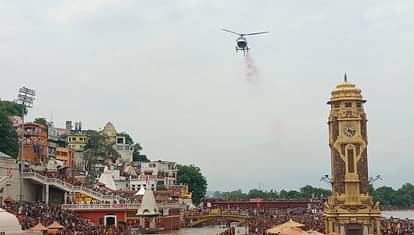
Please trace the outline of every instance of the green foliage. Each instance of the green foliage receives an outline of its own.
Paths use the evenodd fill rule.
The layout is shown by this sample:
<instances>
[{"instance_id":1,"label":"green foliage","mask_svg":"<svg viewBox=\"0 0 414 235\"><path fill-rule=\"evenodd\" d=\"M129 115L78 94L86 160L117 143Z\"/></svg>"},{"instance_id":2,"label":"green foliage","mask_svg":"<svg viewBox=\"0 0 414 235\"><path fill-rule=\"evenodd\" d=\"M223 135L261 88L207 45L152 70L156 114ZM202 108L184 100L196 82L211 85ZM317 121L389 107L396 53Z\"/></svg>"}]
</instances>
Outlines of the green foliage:
<instances>
[{"instance_id":1,"label":"green foliage","mask_svg":"<svg viewBox=\"0 0 414 235\"><path fill-rule=\"evenodd\" d=\"M27 113L27 109L25 108L20 104L14 103L16 102L6 101L1 101L0 99L0 113L2 113L8 116L22 116L22 112L24 112L25 115Z\"/></svg>"},{"instance_id":2,"label":"green foliage","mask_svg":"<svg viewBox=\"0 0 414 235\"><path fill-rule=\"evenodd\" d=\"M0 152L2 152L6 154L15 158L17 158L18 152L18 140L16 132L12 126L8 116L4 113L0 112Z\"/></svg>"},{"instance_id":3,"label":"green foliage","mask_svg":"<svg viewBox=\"0 0 414 235\"><path fill-rule=\"evenodd\" d=\"M315 188L309 185L306 185L300 189L300 191L293 190L287 191L282 189L279 193L275 190L266 191L255 189L251 189L247 194L242 192L240 189L235 191L227 192L222 193L217 191L214 193L214 197L226 199L231 200L243 200L256 198L267 199L292 199L307 198L322 197L326 197L330 195L330 190L319 188Z\"/></svg>"},{"instance_id":4,"label":"green foliage","mask_svg":"<svg viewBox=\"0 0 414 235\"><path fill-rule=\"evenodd\" d=\"M134 144L134 140L132 138L129 134L125 132L122 132L118 134L118 136L122 136L125 137L126 143L127 144L132 144L130 145Z\"/></svg>"},{"instance_id":5,"label":"green foliage","mask_svg":"<svg viewBox=\"0 0 414 235\"><path fill-rule=\"evenodd\" d=\"M88 142L85 147L84 156L85 157L87 170L93 174L97 173L92 171L92 167L97 163L105 164L108 159L114 161L121 156L116 151L112 146L105 143L105 138L96 131L94 130L88 130L87 134L88 136Z\"/></svg>"},{"instance_id":6,"label":"green foliage","mask_svg":"<svg viewBox=\"0 0 414 235\"><path fill-rule=\"evenodd\" d=\"M147 157L146 155L140 153L140 152L143 148L142 147L139 143L136 143L133 147L134 151L133 149L133 161L136 162L148 162L150 161Z\"/></svg>"},{"instance_id":7,"label":"green foliage","mask_svg":"<svg viewBox=\"0 0 414 235\"><path fill-rule=\"evenodd\" d=\"M207 187L207 183L206 178L202 175L201 170L200 168L193 165L185 166L187 165L177 165L178 171L178 183L181 184L188 184L189 190L192 194L192 199L195 204L199 204L205 196L206 194Z\"/></svg>"},{"instance_id":8,"label":"green foliage","mask_svg":"<svg viewBox=\"0 0 414 235\"><path fill-rule=\"evenodd\" d=\"M47 126L47 120L45 118L41 117L37 118L35 118L34 123L40 124L45 126L46 128Z\"/></svg>"},{"instance_id":9,"label":"green foliage","mask_svg":"<svg viewBox=\"0 0 414 235\"><path fill-rule=\"evenodd\" d=\"M12 126L9 118L12 116L21 116L22 112L26 113L26 109L24 109L22 105L9 101L0 101L0 151L17 159L18 151L18 140L17 135L15 130Z\"/></svg>"}]
</instances>

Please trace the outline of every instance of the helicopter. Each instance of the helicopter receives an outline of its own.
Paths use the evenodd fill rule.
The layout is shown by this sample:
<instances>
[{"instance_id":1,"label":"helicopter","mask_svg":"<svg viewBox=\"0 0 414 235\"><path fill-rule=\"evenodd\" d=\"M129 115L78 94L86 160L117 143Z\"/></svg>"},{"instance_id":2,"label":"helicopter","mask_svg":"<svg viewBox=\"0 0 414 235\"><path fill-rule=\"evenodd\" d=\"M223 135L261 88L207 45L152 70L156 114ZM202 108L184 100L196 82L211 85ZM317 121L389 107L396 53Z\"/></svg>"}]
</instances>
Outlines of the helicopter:
<instances>
[{"instance_id":1,"label":"helicopter","mask_svg":"<svg viewBox=\"0 0 414 235\"><path fill-rule=\"evenodd\" d=\"M239 38L236 39L236 52L239 52L237 51L242 50L244 54L245 57L247 52L251 49L247 46L247 40L244 36L256 35L261 34L270 33L267 31L258 32L250 33L239 33L226 29L221 29L224 31L235 34L239 35Z\"/></svg>"}]
</instances>

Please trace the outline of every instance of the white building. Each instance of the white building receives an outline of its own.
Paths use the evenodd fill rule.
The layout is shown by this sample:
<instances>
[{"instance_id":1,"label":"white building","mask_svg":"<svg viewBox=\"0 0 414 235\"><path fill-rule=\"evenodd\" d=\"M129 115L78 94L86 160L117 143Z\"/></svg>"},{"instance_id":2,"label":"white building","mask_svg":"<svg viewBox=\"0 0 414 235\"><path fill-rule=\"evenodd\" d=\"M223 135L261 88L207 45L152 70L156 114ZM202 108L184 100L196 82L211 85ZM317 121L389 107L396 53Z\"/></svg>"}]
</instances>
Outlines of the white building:
<instances>
[{"instance_id":1,"label":"white building","mask_svg":"<svg viewBox=\"0 0 414 235\"><path fill-rule=\"evenodd\" d=\"M177 173L178 171L175 162L163 161L153 161L151 162L144 162L138 165L138 170L139 174L138 177L130 180L130 189L136 191L143 187L145 189L150 189L156 191L158 187L168 188L172 186L177 184Z\"/></svg>"},{"instance_id":2,"label":"white building","mask_svg":"<svg viewBox=\"0 0 414 235\"><path fill-rule=\"evenodd\" d=\"M127 144L126 142L126 138L123 136L117 136L116 138L116 142L113 146L114 149L118 152L121 157L122 161L127 162L132 162L133 160L133 148L131 144Z\"/></svg>"},{"instance_id":3,"label":"white building","mask_svg":"<svg viewBox=\"0 0 414 235\"><path fill-rule=\"evenodd\" d=\"M0 207L2 204L4 199L8 197L16 201L17 201L20 195L20 184L19 169L15 159L1 152L0 153Z\"/></svg>"},{"instance_id":4,"label":"white building","mask_svg":"<svg viewBox=\"0 0 414 235\"><path fill-rule=\"evenodd\" d=\"M103 173L100 176L98 180L99 183L105 184L106 187L112 190L122 190L128 188L128 179L122 176L120 176L120 171L118 170L111 169L106 166L105 165Z\"/></svg>"},{"instance_id":5,"label":"white building","mask_svg":"<svg viewBox=\"0 0 414 235\"><path fill-rule=\"evenodd\" d=\"M146 189L150 189L154 191L158 190L157 189L157 180L156 176L149 176L139 175L138 178L134 178L130 179L129 189L133 190L134 191L138 191L142 188Z\"/></svg>"}]
</instances>

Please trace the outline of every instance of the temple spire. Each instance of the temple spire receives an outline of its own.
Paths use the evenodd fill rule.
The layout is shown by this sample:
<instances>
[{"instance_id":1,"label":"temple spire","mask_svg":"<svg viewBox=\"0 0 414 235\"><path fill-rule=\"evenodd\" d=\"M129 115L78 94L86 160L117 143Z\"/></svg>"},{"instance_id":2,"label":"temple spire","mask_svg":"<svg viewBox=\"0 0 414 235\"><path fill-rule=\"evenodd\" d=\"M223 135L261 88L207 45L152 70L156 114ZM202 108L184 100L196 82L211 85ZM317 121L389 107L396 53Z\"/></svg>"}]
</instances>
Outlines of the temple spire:
<instances>
[{"instance_id":1,"label":"temple spire","mask_svg":"<svg viewBox=\"0 0 414 235\"><path fill-rule=\"evenodd\" d=\"M344 77L344 81L347 82L348 78L347 80L347 75L345 71Z\"/></svg>"}]
</instances>

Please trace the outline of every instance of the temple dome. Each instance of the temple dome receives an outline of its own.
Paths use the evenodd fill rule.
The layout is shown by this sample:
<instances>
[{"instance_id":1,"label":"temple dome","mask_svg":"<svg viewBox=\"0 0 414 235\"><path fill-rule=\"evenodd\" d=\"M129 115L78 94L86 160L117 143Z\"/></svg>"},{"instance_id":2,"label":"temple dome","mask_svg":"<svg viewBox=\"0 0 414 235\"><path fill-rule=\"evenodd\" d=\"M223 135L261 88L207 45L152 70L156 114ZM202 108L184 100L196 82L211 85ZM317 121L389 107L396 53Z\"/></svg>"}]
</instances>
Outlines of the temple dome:
<instances>
[{"instance_id":1,"label":"temple dome","mask_svg":"<svg viewBox=\"0 0 414 235\"><path fill-rule=\"evenodd\" d=\"M6 234L9 232L21 232L22 230L21 226L20 225L16 216L8 212L1 208L0 209L0 233L5 232Z\"/></svg>"},{"instance_id":2,"label":"temple dome","mask_svg":"<svg viewBox=\"0 0 414 235\"><path fill-rule=\"evenodd\" d=\"M361 89L357 88L355 84L350 83L347 79L346 74L345 75L344 82L341 83L337 85L335 89L331 92L331 97L329 102L327 103L331 103L336 101L349 100L359 100L363 102L365 102L361 93Z\"/></svg>"}]
</instances>

